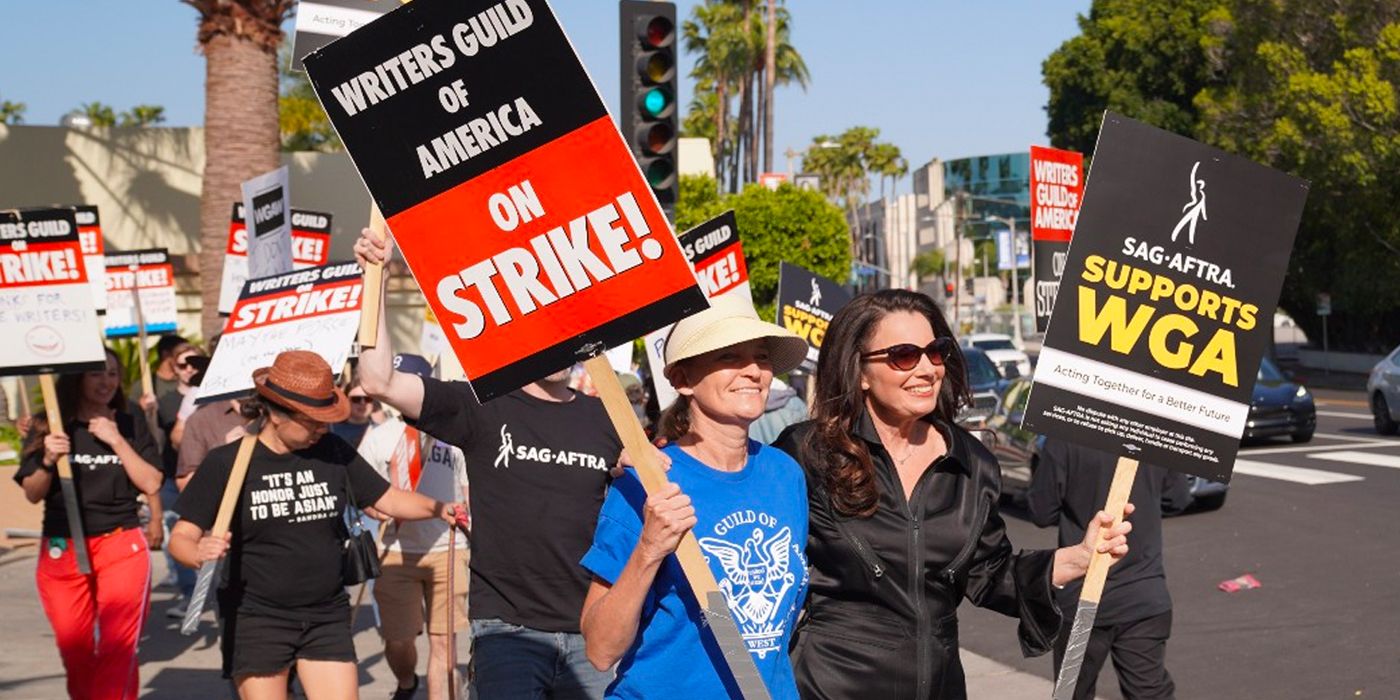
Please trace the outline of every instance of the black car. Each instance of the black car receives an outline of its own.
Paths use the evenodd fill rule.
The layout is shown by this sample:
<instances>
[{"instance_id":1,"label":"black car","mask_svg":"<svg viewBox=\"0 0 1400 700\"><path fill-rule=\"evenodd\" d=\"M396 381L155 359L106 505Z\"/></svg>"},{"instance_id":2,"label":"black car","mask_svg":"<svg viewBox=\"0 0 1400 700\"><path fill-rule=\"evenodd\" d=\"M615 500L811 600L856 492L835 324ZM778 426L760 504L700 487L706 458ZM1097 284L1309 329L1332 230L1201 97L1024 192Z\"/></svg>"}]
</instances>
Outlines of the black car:
<instances>
[{"instance_id":1,"label":"black car","mask_svg":"<svg viewBox=\"0 0 1400 700\"><path fill-rule=\"evenodd\" d=\"M1023 506L1040 450L1045 440L1044 436L1020 427L1031 386L1029 379L1015 379L1006 389L999 407L985 423L986 430L979 433L984 442L997 458L1001 469L1003 498L1013 503ZM1224 505L1229 485L1189 475L1188 482L1192 500L1190 510L1214 510Z\"/></svg>"},{"instance_id":2,"label":"black car","mask_svg":"<svg viewBox=\"0 0 1400 700\"><path fill-rule=\"evenodd\" d=\"M1314 400L1305 387L1290 381L1269 358L1265 357L1261 363L1253 391L1244 437L1248 441L1287 435L1295 442L1303 443L1312 440L1316 426L1316 410Z\"/></svg>"},{"instance_id":3,"label":"black car","mask_svg":"<svg viewBox=\"0 0 1400 700\"><path fill-rule=\"evenodd\" d=\"M980 423L994 413L999 405L1001 395L1009 383L998 371L995 364L984 351L976 348L961 347L966 362L969 386L973 396L973 404L956 417L958 422L965 425Z\"/></svg>"}]
</instances>

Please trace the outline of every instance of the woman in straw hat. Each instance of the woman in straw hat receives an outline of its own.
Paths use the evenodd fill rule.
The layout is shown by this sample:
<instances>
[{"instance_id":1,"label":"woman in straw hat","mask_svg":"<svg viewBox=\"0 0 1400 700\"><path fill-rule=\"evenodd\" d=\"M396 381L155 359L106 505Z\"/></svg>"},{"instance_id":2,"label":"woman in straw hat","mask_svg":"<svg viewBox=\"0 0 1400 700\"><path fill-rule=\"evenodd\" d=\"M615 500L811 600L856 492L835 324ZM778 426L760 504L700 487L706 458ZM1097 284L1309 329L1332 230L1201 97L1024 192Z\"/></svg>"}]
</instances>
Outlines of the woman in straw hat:
<instances>
[{"instance_id":1,"label":"woman in straw hat","mask_svg":"<svg viewBox=\"0 0 1400 700\"><path fill-rule=\"evenodd\" d=\"M785 454L747 438L750 424L763 413L771 377L797 367L807 353L806 341L780 327L759 320L750 303L719 298L709 309L677 323L665 342L665 374L681 396L662 418L661 434L669 443L663 453L670 461L668 485L648 496L632 470L614 481L598 519L594 543L581 563L595 575L584 605L581 622L588 659L600 670L617 666L617 678L607 691L607 697L649 697L678 690L690 698L726 698L738 694L721 651L706 628L674 553L685 532L693 530L765 683L774 698L797 697L787 653L788 639L806 593L807 497L801 469Z\"/></svg>"},{"instance_id":2,"label":"woman in straw hat","mask_svg":"<svg viewBox=\"0 0 1400 700\"><path fill-rule=\"evenodd\" d=\"M812 589L806 617L796 632L792 663L803 698L870 697L948 699L967 697L957 643L957 608L964 596L976 605L1019 618L1021 649L1028 655L1049 652L1061 622L1051 589L1083 576L1094 548L1117 559L1127 553L1128 522L1109 528L1112 519L1099 512L1082 544L1061 549L1014 552L997 506L1001 472L994 456L953 418L971 400L963 357L941 312L928 296L904 290L884 290L856 298L834 316L825 336L818 369L812 420L795 425L780 435L774 446L794 456L806 471L810 495Z\"/></svg>"},{"instance_id":3,"label":"woman in straw hat","mask_svg":"<svg viewBox=\"0 0 1400 700\"><path fill-rule=\"evenodd\" d=\"M442 503L416 493L393 488L343 440L328 433L328 424L346 419L350 401L335 384L328 364L318 355L304 350L279 353L272 366L253 372L256 395L252 403L262 422L228 537L217 538L203 534L213 525L238 448L237 442L211 451L177 502L181 519L172 531L171 553L191 567L229 555L230 559L219 593L224 675L233 678L242 698L285 699L288 673L293 663L309 699L357 697L357 678L348 599L342 581L342 553L346 536L342 519L348 503L409 521L438 517L455 524L460 505Z\"/></svg>"}]
</instances>

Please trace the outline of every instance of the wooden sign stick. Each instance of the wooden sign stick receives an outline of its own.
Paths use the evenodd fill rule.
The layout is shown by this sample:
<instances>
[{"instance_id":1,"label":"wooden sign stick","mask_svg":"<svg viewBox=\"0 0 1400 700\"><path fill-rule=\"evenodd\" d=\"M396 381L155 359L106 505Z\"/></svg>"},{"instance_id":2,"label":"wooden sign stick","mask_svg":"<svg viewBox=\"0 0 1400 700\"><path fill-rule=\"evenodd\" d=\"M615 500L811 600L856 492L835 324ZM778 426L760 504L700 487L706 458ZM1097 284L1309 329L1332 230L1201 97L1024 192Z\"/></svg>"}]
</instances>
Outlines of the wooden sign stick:
<instances>
[{"instance_id":1,"label":"wooden sign stick","mask_svg":"<svg viewBox=\"0 0 1400 700\"><path fill-rule=\"evenodd\" d=\"M142 395L154 395L153 382L147 356L147 339L146 326L138 289L134 289L133 293L137 330L138 349L137 360L140 372ZM154 437L159 435L159 429L155 405L148 409L143 408L143 412L147 425L148 433ZM163 451L163 440L156 439L156 444L158 451Z\"/></svg>"},{"instance_id":2,"label":"wooden sign stick","mask_svg":"<svg viewBox=\"0 0 1400 700\"><path fill-rule=\"evenodd\" d=\"M360 325L358 336L358 341L361 347L375 347L378 339L378 325L382 302L381 293L383 273L383 264L370 264L364 269ZM386 240L387 224L377 204L372 204L370 219L368 227L378 240Z\"/></svg>"},{"instance_id":3,"label":"wooden sign stick","mask_svg":"<svg viewBox=\"0 0 1400 700\"><path fill-rule=\"evenodd\" d=\"M675 554L743 696L747 700L767 700L769 695L766 687L730 612L726 598L718 586L693 532L687 532L680 542ZM606 356L599 354L583 363L648 495L654 494L669 481L657 461L654 448L648 440L617 377Z\"/></svg>"},{"instance_id":4,"label":"wooden sign stick","mask_svg":"<svg viewBox=\"0 0 1400 700\"><path fill-rule=\"evenodd\" d=\"M1090 563L1084 579L1080 599L1058 678L1054 690L1052 700L1072 700L1094 623L1111 561L1111 555L1095 551L1091 556ZM1119 457L1104 510L1114 518L1112 528L1122 522L1124 513L1139 464L1135 458Z\"/></svg>"},{"instance_id":5,"label":"wooden sign stick","mask_svg":"<svg viewBox=\"0 0 1400 700\"><path fill-rule=\"evenodd\" d=\"M447 606L446 604L448 635L447 670L448 694L449 700L457 700L458 690L455 678L457 658L455 627L455 567L457 527L455 523L449 526L449 546L447 560L448 565L447 578Z\"/></svg>"},{"instance_id":6,"label":"wooden sign stick","mask_svg":"<svg viewBox=\"0 0 1400 700\"><path fill-rule=\"evenodd\" d=\"M57 469L60 486L74 551L79 572L86 575L92 572L79 503L76 493L70 461L66 454L58 458ZM50 433L56 435L65 435L59 407L53 374L39 374L40 383Z\"/></svg>"},{"instance_id":7,"label":"wooden sign stick","mask_svg":"<svg viewBox=\"0 0 1400 700\"><path fill-rule=\"evenodd\" d=\"M21 415L25 417L32 416L32 408L30 402L29 391L24 376L16 376L19 399L21 408Z\"/></svg>"},{"instance_id":8,"label":"wooden sign stick","mask_svg":"<svg viewBox=\"0 0 1400 700\"><path fill-rule=\"evenodd\" d=\"M222 538L229 532L231 522L246 476L251 457L263 424L259 422L249 427L241 442L225 488L210 536ZM187 607L180 631L187 636L193 634L196 630L219 566L223 558L204 562L199 569L195 588Z\"/></svg>"}]
</instances>

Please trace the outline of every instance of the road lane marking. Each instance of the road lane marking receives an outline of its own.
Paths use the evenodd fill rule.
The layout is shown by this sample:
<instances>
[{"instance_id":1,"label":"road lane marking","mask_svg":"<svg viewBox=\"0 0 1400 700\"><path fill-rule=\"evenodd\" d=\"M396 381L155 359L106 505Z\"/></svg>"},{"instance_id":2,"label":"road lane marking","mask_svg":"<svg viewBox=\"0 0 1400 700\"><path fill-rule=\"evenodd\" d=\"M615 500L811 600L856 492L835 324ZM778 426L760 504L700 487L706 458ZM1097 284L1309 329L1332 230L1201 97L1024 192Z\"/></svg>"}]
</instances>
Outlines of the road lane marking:
<instances>
[{"instance_id":1,"label":"road lane marking","mask_svg":"<svg viewBox=\"0 0 1400 700\"><path fill-rule=\"evenodd\" d=\"M1275 479L1308 485L1320 485L1364 480L1364 477L1348 474L1247 460L1236 460L1232 473Z\"/></svg>"},{"instance_id":2,"label":"road lane marking","mask_svg":"<svg viewBox=\"0 0 1400 700\"><path fill-rule=\"evenodd\" d=\"M1309 458L1320 459L1356 464L1400 469L1400 456L1377 454L1353 451L1332 451L1328 452L1321 452L1308 455Z\"/></svg>"},{"instance_id":3,"label":"road lane marking","mask_svg":"<svg viewBox=\"0 0 1400 700\"><path fill-rule=\"evenodd\" d=\"M1391 447L1400 447L1400 441L1359 438L1347 436L1324 434L1318 434L1314 437L1332 439L1342 441L1347 444L1322 445L1314 444L1286 447L1264 448L1246 448L1241 450L1239 454L1253 456L1257 455L1308 452L1317 452L1342 448L1361 449L1369 449Z\"/></svg>"},{"instance_id":4,"label":"road lane marking","mask_svg":"<svg viewBox=\"0 0 1400 700\"><path fill-rule=\"evenodd\" d=\"M1366 413L1362 413L1335 411L1316 410L1316 414L1323 416L1347 418L1370 421L1373 420L1373 415Z\"/></svg>"},{"instance_id":5,"label":"road lane marking","mask_svg":"<svg viewBox=\"0 0 1400 700\"><path fill-rule=\"evenodd\" d=\"M1315 399L1316 405L1329 406L1348 406L1365 408L1370 406L1367 401L1357 400L1331 399Z\"/></svg>"}]
</instances>

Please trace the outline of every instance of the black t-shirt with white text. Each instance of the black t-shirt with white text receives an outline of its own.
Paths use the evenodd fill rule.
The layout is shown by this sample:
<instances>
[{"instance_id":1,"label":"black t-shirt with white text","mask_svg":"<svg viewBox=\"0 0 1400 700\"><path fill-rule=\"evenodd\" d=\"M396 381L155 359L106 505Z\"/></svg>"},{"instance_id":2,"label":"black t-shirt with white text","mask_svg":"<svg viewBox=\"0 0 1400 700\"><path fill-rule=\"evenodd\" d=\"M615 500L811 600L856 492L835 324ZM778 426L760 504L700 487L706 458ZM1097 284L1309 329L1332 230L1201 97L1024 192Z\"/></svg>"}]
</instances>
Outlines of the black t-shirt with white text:
<instances>
[{"instance_id":1,"label":"black t-shirt with white text","mask_svg":"<svg viewBox=\"0 0 1400 700\"><path fill-rule=\"evenodd\" d=\"M329 621L349 613L342 579L342 550L345 534L343 518L347 500L347 482L352 489L357 507L373 505L390 487L346 441L328 433L320 441L306 449L277 455L259 441L255 446L231 526L232 540L220 601L225 608L294 620ZM207 531L212 528L241 440L211 450L182 493L175 508L182 518Z\"/></svg>"},{"instance_id":2,"label":"black t-shirt with white text","mask_svg":"<svg viewBox=\"0 0 1400 700\"><path fill-rule=\"evenodd\" d=\"M473 619L499 619L541 631L576 632L590 576L579 563L592 544L598 514L606 494L610 471L622 446L600 400L580 394L565 402L546 401L519 390L479 405L466 384L425 378L423 404L417 428L464 451L473 524L469 612Z\"/></svg>"},{"instance_id":3,"label":"black t-shirt with white text","mask_svg":"<svg viewBox=\"0 0 1400 700\"><path fill-rule=\"evenodd\" d=\"M112 449L89 431L87 421L69 420L63 429L70 438L71 451L69 457L85 535L91 536L111 531L119 527L134 528L140 525L138 516L140 491L130 480L119 458ZM114 418L119 431L137 453L155 468L159 468L159 459L154 440L147 429L144 420L136 420L129 414L118 412ZM56 470L45 498L42 537L71 537L59 481ZM13 478L18 484L41 468L44 449L40 447L24 459Z\"/></svg>"}]
</instances>

